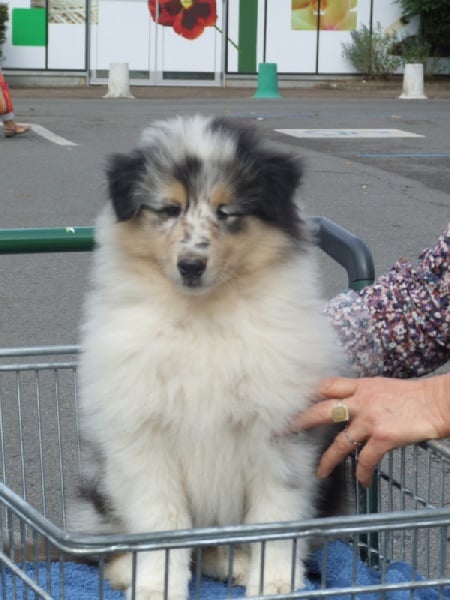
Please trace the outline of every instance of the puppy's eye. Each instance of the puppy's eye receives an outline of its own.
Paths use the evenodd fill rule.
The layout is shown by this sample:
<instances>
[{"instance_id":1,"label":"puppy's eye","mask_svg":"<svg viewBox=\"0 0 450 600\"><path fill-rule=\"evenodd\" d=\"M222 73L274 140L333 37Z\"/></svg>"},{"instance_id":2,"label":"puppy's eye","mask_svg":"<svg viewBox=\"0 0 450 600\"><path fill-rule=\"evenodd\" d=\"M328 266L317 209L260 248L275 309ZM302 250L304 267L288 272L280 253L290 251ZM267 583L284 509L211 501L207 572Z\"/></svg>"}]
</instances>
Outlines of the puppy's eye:
<instances>
[{"instance_id":1,"label":"puppy's eye","mask_svg":"<svg viewBox=\"0 0 450 600\"><path fill-rule=\"evenodd\" d=\"M181 213L181 207L178 205L168 205L162 208L161 208L159 212L164 216L168 218L177 218Z\"/></svg>"},{"instance_id":2,"label":"puppy's eye","mask_svg":"<svg viewBox=\"0 0 450 600\"><path fill-rule=\"evenodd\" d=\"M226 206L228 205L219 205L216 210L216 215L218 220L225 220L234 215L229 211L229 207Z\"/></svg>"}]
</instances>

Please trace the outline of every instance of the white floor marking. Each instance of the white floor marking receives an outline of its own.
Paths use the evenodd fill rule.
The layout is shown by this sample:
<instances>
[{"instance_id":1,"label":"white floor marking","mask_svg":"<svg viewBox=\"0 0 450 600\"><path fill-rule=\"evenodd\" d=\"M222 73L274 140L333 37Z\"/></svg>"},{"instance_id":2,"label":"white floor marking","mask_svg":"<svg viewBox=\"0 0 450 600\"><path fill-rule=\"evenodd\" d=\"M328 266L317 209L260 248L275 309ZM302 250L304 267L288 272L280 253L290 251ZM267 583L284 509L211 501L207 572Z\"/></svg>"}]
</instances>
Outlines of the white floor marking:
<instances>
[{"instance_id":1,"label":"white floor marking","mask_svg":"<svg viewBox=\"0 0 450 600\"><path fill-rule=\"evenodd\" d=\"M52 132L46 128L38 124L30 124L33 132L37 134L51 142L61 146L71 147L79 145L71 141Z\"/></svg>"},{"instance_id":2,"label":"white floor marking","mask_svg":"<svg viewBox=\"0 0 450 600\"><path fill-rule=\"evenodd\" d=\"M342 138L346 139L363 138L421 138L425 136L397 129L276 129L274 131L299 138Z\"/></svg>"}]
</instances>

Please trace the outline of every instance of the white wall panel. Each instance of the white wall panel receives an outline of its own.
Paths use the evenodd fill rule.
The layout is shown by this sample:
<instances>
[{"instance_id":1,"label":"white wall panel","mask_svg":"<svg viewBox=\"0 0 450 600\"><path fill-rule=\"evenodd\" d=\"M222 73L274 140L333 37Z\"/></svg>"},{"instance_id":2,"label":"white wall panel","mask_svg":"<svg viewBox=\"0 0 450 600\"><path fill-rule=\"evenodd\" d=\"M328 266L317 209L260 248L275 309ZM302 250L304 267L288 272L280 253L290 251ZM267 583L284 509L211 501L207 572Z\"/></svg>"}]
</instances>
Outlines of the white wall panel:
<instances>
[{"instance_id":1,"label":"white wall panel","mask_svg":"<svg viewBox=\"0 0 450 600\"><path fill-rule=\"evenodd\" d=\"M146 2L141 0L99 0L99 24L91 26L97 30L93 37L96 45L92 48L91 69L108 69L111 62L128 62L130 70L149 70L150 16Z\"/></svg>"},{"instance_id":2,"label":"white wall panel","mask_svg":"<svg viewBox=\"0 0 450 600\"><path fill-rule=\"evenodd\" d=\"M86 25L62 24L49 24L48 29L48 68L53 69L64 69L85 70L86 37Z\"/></svg>"},{"instance_id":3,"label":"white wall panel","mask_svg":"<svg viewBox=\"0 0 450 600\"><path fill-rule=\"evenodd\" d=\"M316 53L317 31L295 30L291 28L291 1L267 0L267 31L266 58L267 62L276 62L278 72L294 73L298 72L311 73L315 71L316 63Z\"/></svg>"}]
</instances>

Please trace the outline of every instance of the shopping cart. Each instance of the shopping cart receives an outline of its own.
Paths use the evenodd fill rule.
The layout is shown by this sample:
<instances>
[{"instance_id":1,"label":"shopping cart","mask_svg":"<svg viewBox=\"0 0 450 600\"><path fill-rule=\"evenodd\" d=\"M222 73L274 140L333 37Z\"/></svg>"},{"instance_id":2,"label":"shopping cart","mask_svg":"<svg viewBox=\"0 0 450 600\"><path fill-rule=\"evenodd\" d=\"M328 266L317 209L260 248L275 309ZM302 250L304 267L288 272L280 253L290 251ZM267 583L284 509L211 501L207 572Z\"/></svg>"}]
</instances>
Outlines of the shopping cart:
<instances>
[{"instance_id":1,"label":"shopping cart","mask_svg":"<svg viewBox=\"0 0 450 600\"><path fill-rule=\"evenodd\" d=\"M182 548L189 548L194 556L189 598L200 600L244 597L245 589L234 585L233 572L239 548L247 544L261 545L261 583L258 598L356 598L400 600L411 598L426 600L450 599L450 562L449 539L450 515L450 451L443 443L427 443L394 452L386 457L376 475L376 484L370 494L355 487L355 512L350 516L293 522L149 533L139 535L81 536L66 532L68 503L77 485L80 471L80 454L77 413L77 346L0 349L0 468L2 472L0 487L0 598L7 600L30 598L84 600L124 598L121 593L110 588L105 573L109 559L116 554L131 553L134 579L139 554L143 552L162 552L165 559L164 579L167 599L170 579L169 556ZM350 286L357 289L371 282L374 276L370 253L363 242L328 220L316 217L311 220L320 247L347 270ZM298 542L306 538L314 549L309 562L306 589L270 596L263 590L265 558L270 544L282 539L292 547L292 581L295 576L295 556ZM87 251L94 247L92 228L0 231L0 253ZM228 576L225 582L210 581L201 575L201 564L206 548L222 548L228 562Z\"/></svg>"}]
</instances>

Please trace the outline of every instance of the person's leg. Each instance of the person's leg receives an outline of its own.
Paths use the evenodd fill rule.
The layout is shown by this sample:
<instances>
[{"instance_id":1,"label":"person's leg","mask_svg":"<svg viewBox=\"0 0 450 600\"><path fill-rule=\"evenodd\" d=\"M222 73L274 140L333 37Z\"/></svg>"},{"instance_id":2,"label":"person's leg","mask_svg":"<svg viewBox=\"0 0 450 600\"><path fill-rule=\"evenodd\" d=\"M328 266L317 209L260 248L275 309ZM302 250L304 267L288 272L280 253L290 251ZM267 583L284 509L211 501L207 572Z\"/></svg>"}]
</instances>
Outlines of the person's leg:
<instances>
[{"instance_id":1,"label":"person's leg","mask_svg":"<svg viewBox=\"0 0 450 600\"><path fill-rule=\"evenodd\" d=\"M11 113L3 114L1 118L3 122L3 130L5 137L13 137L24 133L30 130L30 126L17 124L15 121L15 116L13 112L9 112Z\"/></svg>"},{"instance_id":2,"label":"person's leg","mask_svg":"<svg viewBox=\"0 0 450 600\"><path fill-rule=\"evenodd\" d=\"M0 118L3 122L3 123L7 122L12 121L14 122L14 118L15 118L14 112L11 111L11 112L1 115Z\"/></svg>"}]
</instances>

